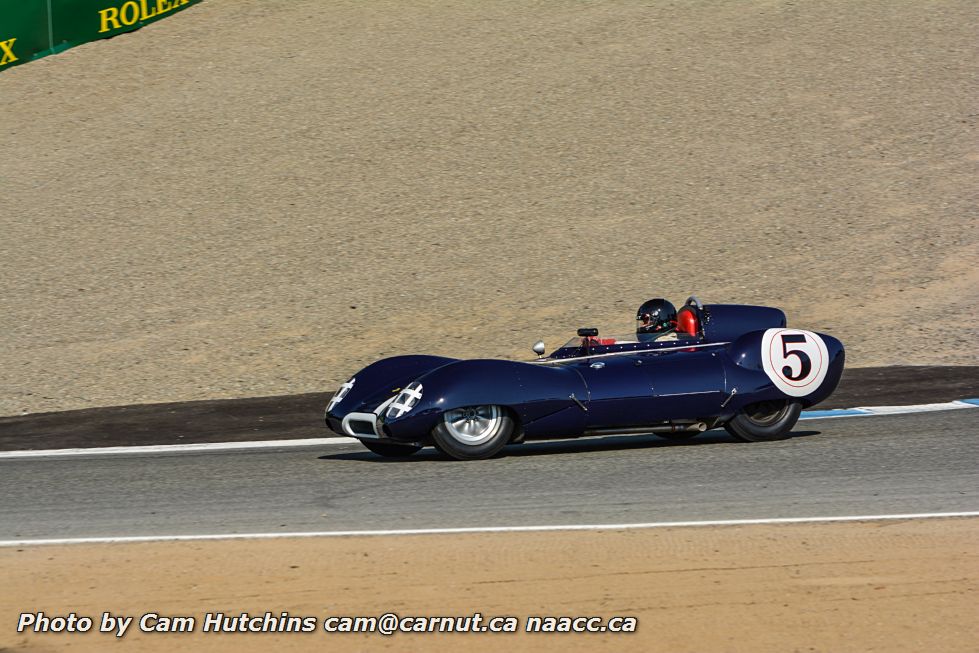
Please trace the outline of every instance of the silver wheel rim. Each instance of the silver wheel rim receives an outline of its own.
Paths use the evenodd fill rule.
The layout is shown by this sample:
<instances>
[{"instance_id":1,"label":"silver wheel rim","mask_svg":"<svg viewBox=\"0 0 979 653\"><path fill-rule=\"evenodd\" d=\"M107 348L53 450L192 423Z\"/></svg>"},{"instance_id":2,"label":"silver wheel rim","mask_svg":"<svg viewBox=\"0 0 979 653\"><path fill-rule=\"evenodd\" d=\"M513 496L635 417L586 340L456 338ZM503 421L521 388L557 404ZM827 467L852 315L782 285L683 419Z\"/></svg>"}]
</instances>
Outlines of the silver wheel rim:
<instances>
[{"instance_id":1,"label":"silver wheel rim","mask_svg":"<svg viewBox=\"0 0 979 653\"><path fill-rule=\"evenodd\" d=\"M779 402L769 401L767 402L760 402L746 407L745 416L748 421L757 426L762 427L770 426L781 420L788 411L790 406L787 402Z\"/></svg>"},{"instance_id":2,"label":"silver wheel rim","mask_svg":"<svg viewBox=\"0 0 979 653\"><path fill-rule=\"evenodd\" d=\"M447 431L454 439L463 444L470 445L478 445L490 440L498 433L502 426L502 410L497 406L477 406L447 411L444 415L444 423Z\"/></svg>"}]
</instances>

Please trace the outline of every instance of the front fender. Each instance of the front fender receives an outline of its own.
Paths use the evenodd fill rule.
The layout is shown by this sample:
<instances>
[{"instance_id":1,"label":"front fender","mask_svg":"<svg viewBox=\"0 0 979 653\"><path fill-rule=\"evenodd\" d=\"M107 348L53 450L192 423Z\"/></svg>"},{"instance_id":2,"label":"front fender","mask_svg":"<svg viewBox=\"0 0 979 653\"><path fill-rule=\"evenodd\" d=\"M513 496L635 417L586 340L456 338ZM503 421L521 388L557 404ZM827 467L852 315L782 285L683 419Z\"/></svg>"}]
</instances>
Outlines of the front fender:
<instances>
[{"instance_id":1,"label":"front fender","mask_svg":"<svg viewBox=\"0 0 979 653\"><path fill-rule=\"evenodd\" d=\"M346 396L326 414L326 421L329 428L337 433L346 434L341 427L342 420L348 414L354 412L369 413L374 411L380 404L394 396L399 390L420 375L457 360L449 358L423 355L407 355L387 358L374 362L353 375L354 384Z\"/></svg>"},{"instance_id":2,"label":"front fender","mask_svg":"<svg viewBox=\"0 0 979 653\"><path fill-rule=\"evenodd\" d=\"M426 373L415 379L423 388L422 398L411 411L400 417L389 419L386 415L382 417L384 428L393 438L406 439L425 437L438 422L445 411L476 405L502 405L512 410L524 431L535 431L537 422L547 422L549 433L564 435L579 435L584 428L584 414L570 397L587 398L587 389L579 373L565 366L548 366L510 361L477 359L452 362ZM560 420L546 419L562 411ZM574 405L574 411L564 410Z\"/></svg>"}]
</instances>

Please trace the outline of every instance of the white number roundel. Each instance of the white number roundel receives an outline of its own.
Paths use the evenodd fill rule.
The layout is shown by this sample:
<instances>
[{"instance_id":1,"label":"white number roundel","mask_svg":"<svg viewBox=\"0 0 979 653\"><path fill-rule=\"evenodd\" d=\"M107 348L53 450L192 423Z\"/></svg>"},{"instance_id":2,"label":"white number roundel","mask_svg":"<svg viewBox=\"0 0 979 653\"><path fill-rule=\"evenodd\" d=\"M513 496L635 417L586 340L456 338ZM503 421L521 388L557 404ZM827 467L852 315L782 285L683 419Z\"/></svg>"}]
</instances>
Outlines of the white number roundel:
<instances>
[{"instance_id":1,"label":"white number roundel","mask_svg":"<svg viewBox=\"0 0 979 653\"><path fill-rule=\"evenodd\" d=\"M808 331L782 328L765 330L761 345L761 356L764 370L775 386L785 394L795 397L802 397L810 394L818 389L825 377L829 367L829 357L827 347L819 335Z\"/></svg>"}]
</instances>

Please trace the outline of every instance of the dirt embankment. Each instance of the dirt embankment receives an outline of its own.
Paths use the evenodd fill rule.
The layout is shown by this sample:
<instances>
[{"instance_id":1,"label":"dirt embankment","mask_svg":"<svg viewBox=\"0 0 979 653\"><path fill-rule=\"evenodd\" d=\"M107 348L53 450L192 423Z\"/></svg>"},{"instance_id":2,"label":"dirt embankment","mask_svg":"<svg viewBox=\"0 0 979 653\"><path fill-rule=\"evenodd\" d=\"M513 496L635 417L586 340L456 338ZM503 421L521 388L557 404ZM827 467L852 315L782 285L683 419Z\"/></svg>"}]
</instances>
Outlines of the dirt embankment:
<instances>
[{"instance_id":1,"label":"dirt embankment","mask_svg":"<svg viewBox=\"0 0 979 653\"><path fill-rule=\"evenodd\" d=\"M977 21L974 2L869 2L487 3L212 0L144 30L6 71L0 78L4 117L0 170L0 415L147 402L314 392L332 388L365 362L391 353L420 351L457 356L526 356L537 337L558 344L581 325L626 332L637 305L652 295L681 301L692 291L708 302L771 303L785 308L793 325L828 331L847 343L851 365L975 363L979 298L975 123Z\"/></svg>"}]
</instances>

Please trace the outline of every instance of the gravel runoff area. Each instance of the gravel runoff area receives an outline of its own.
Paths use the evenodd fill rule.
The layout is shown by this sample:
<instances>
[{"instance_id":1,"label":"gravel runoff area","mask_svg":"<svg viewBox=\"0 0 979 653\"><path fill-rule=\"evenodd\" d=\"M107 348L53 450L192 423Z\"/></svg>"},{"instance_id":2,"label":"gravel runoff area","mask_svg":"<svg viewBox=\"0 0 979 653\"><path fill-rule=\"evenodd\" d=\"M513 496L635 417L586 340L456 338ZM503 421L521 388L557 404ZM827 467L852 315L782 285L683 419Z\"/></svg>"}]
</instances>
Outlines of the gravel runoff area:
<instances>
[{"instance_id":1,"label":"gravel runoff area","mask_svg":"<svg viewBox=\"0 0 979 653\"><path fill-rule=\"evenodd\" d=\"M75 613L99 619L102 612L135 617L123 640L126 652L189 649L197 651L339 650L466 651L750 651L761 653L799 651L975 652L978 642L975 627L979 562L975 545L979 519L961 519L560 533L504 533L430 536L56 546L0 549L0 567L7 591L0 593L0 649L100 651L117 647L112 634L14 633L20 612L42 610L49 616ZM528 616L636 616L640 622L634 634L416 634L372 635L313 633L202 633L205 613L264 615L314 616L319 624L331 616L380 616L389 611L402 616L516 616L523 623ZM139 617L151 611L164 616L193 616L195 633L140 633Z\"/></svg>"},{"instance_id":2,"label":"gravel runoff area","mask_svg":"<svg viewBox=\"0 0 979 653\"><path fill-rule=\"evenodd\" d=\"M526 356L537 337L558 345L579 326L598 326L609 333L631 329L635 307L650 296L771 304L785 308L793 325L830 332L846 342L850 365L975 364L979 298L976 165L977 19L974 2L577 2L514 2L211 0L139 31L0 73L4 115L0 153L0 415L125 404L304 393L333 388L356 368L380 356L415 351L456 356Z\"/></svg>"}]
</instances>

